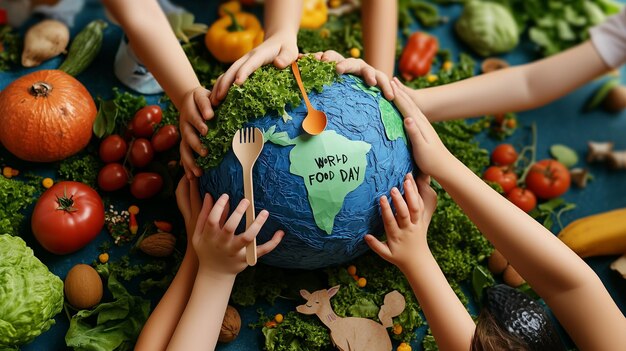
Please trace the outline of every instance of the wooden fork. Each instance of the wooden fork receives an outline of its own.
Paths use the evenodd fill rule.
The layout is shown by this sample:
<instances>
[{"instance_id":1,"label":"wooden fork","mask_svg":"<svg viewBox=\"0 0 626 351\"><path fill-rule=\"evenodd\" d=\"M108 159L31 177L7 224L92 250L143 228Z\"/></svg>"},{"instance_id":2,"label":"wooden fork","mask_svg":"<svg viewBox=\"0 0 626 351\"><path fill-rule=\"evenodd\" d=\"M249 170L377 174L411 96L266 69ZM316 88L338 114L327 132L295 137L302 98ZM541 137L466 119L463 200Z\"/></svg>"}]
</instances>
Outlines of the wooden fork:
<instances>
[{"instance_id":1,"label":"wooden fork","mask_svg":"<svg viewBox=\"0 0 626 351\"><path fill-rule=\"evenodd\" d=\"M243 172L244 197L251 203L247 209L246 214L246 229L248 229L255 219L254 198L252 174L253 167L263 148L264 142L263 134L260 129L253 127L247 127L241 129L235 133L232 143L232 150L242 166ZM249 266L253 266L257 263L256 242L256 238L246 248L246 260Z\"/></svg>"}]
</instances>

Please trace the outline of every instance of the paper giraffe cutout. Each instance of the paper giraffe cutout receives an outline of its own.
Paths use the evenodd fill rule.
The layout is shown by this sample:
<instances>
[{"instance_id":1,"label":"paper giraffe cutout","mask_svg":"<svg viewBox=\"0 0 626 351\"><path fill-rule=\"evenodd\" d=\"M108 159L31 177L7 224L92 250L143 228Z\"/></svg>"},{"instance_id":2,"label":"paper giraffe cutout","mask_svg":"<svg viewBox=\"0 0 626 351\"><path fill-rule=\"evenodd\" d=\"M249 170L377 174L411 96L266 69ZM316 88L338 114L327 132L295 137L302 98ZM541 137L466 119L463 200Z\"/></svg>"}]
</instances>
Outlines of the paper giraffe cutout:
<instances>
[{"instance_id":1,"label":"paper giraffe cutout","mask_svg":"<svg viewBox=\"0 0 626 351\"><path fill-rule=\"evenodd\" d=\"M395 290L387 294L384 299L384 303L381 307L378 316L382 324L366 318L350 317L343 318L335 314L329 300L336 294L340 286L336 286L327 290L323 289L310 293L306 290L300 290L301 296L308 301L304 304L296 307L297 312L309 315L315 314L331 331L331 339L336 347L342 351L388 351L392 350L391 340L386 329L392 326L392 318L399 315L405 309L405 300L402 294Z\"/></svg>"}]
</instances>

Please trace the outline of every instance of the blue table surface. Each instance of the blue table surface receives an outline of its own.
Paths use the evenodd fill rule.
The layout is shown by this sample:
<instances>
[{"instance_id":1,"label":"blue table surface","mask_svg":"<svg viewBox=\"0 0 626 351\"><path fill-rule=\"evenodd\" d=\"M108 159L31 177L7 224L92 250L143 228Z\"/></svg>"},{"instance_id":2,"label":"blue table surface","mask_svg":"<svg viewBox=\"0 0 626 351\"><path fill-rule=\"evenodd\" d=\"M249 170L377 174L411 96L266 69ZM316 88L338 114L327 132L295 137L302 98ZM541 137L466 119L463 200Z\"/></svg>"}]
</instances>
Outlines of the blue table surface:
<instances>
[{"instance_id":1,"label":"blue table surface","mask_svg":"<svg viewBox=\"0 0 626 351\"><path fill-rule=\"evenodd\" d=\"M609 114L599 110L588 113L581 112L584 103L602 83L601 79L589 83L566 96L543 107L530 111L519 113L518 117L522 125L538 124L538 158L549 158L549 146L558 143L568 145L582 156L579 165L589 168L595 179L584 189L573 189L563 196L566 200L577 204L577 208L562 215L564 225L581 217L626 206L626 171L607 170L603 165L589 165L584 162L588 141L614 141L616 149L626 150L626 112L618 114ZM106 30L102 51L88 70L78 77L94 97L109 98L112 94L112 87L123 87L113 74L113 61L122 33L118 27L110 26ZM239 309L242 316L243 326L240 336L232 343L218 346L218 350L231 351L261 349L263 344L261 332L245 327L258 319L256 311L260 306L268 313L286 312L294 308L294 302L280 300L273 306L262 303L252 307ZM63 278L72 266L80 262L89 263L99 254L98 245L110 238L104 231L95 241L77 253L61 256L48 255L36 242L30 233L25 233L25 239L42 261L46 263L52 272ZM598 257L585 260L600 277L620 309L626 312L626 281L617 274L609 269L609 264L617 257ZM470 52L468 48L456 39L452 25L461 12L461 5L441 6L442 14L449 17L452 21L429 31L439 37L440 47L450 49L455 56L460 52ZM64 336L69 324L62 312L56 318L57 324L30 344L23 346L22 350L65 350ZM217 3L213 1L207 2L180 1L184 6L195 14L200 22L211 23L215 16ZM93 0L88 0L85 9L78 17L75 26L71 29L72 37L93 18L105 18L100 2ZM0 90L18 77L35 70L57 68L62 58L55 58L34 69L17 68L9 72L0 72ZM529 62L536 58L532 45L526 39L518 48L502 57L514 65ZM28 170L44 175L51 175L51 170L44 165L28 164ZM522 144L528 132L521 129L509 140L514 144ZM478 139L483 147L491 150L498 142L481 135ZM128 246L112 251L112 260L124 254ZM165 213L175 207L175 203L169 203L160 210ZM147 96L148 102L156 102L159 96ZM158 301L159 296L154 296L153 304ZM414 350L422 349L415 343Z\"/></svg>"}]
</instances>

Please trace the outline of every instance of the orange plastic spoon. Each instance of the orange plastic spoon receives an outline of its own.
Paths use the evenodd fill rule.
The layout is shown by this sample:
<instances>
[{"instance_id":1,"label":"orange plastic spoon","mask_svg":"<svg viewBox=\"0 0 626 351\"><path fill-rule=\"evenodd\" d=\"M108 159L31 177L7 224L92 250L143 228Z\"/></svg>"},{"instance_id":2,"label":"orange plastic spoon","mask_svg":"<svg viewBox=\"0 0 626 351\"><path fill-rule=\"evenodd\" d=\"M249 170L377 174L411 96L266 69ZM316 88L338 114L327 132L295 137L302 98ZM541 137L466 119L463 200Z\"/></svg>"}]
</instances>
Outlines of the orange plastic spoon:
<instances>
[{"instance_id":1,"label":"orange plastic spoon","mask_svg":"<svg viewBox=\"0 0 626 351\"><path fill-rule=\"evenodd\" d=\"M324 131L327 125L327 117L325 113L321 111L314 109L311 104L309 100L306 92L304 88L298 66L295 60L292 64L292 70L299 87L304 99L307 109L307 115L303 121L302 126L305 132L311 135L317 135Z\"/></svg>"}]
</instances>

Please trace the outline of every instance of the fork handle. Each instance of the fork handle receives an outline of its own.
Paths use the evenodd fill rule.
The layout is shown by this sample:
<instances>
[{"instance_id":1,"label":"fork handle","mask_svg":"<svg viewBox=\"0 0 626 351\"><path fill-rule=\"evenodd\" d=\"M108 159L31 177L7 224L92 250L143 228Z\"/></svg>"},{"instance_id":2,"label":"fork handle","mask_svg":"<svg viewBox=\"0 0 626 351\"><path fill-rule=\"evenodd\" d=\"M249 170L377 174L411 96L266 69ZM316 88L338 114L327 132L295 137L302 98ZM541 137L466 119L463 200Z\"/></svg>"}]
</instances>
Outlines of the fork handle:
<instances>
[{"instance_id":1,"label":"fork handle","mask_svg":"<svg viewBox=\"0 0 626 351\"><path fill-rule=\"evenodd\" d=\"M254 197L252 181L252 165L244 169L243 175L244 197L250 202L250 206L246 209L246 229L248 229L254 221L255 219ZM257 263L256 241L255 237L252 242L246 246L246 261L248 265L253 266Z\"/></svg>"},{"instance_id":2,"label":"fork handle","mask_svg":"<svg viewBox=\"0 0 626 351\"><path fill-rule=\"evenodd\" d=\"M296 61L295 60L292 64L292 70L304 100L307 107L307 111L309 111L313 110L312 106L309 100L305 89L302 80L298 66Z\"/></svg>"}]
</instances>

